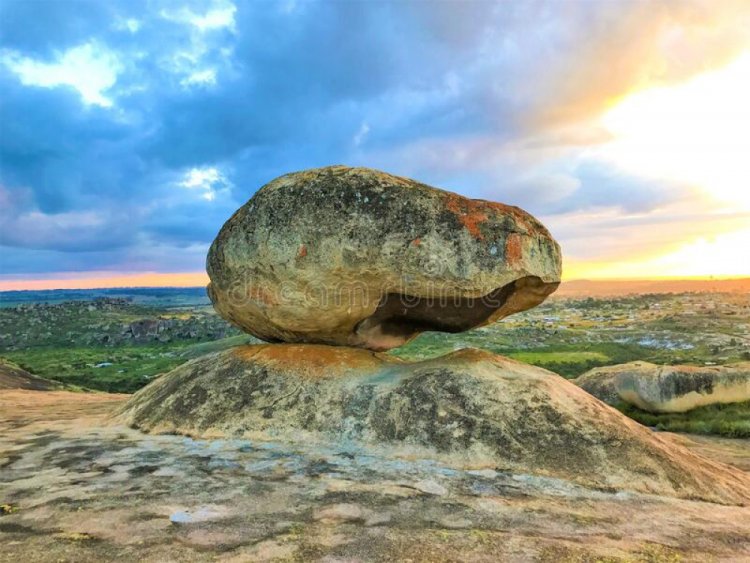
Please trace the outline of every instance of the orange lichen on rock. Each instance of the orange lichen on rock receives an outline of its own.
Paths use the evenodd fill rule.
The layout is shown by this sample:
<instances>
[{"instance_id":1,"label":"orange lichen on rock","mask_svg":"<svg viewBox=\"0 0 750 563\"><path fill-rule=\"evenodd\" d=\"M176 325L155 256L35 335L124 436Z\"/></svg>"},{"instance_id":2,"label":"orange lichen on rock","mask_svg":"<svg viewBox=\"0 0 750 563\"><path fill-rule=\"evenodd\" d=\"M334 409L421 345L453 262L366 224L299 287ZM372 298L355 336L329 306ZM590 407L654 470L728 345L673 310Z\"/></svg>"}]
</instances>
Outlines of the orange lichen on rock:
<instances>
[{"instance_id":1,"label":"orange lichen on rock","mask_svg":"<svg viewBox=\"0 0 750 563\"><path fill-rule=\"evenodd\" d=\"M499 216L503 215L511 217L516 229L523 234L550 236L544 227L529 218L528 214L518 207L480 199L470 199L451 192L446 192L446 201L445 205L448 210L455 214L465 228L477 239L483 240L484 236L479 226L494 216Z\"/></svg>"},{"instance_id":2,"label":"orange lichen on rock","mask_svg":"<svg viewBox=\"0 0 750 563\"><path fill-rule=\"evenodd\" d=\"M484 236L480 229L480 225L488 219L487 210L487 202L480 200L469 199L453 193L447 192L446 197L446 208L457 216L458 219L475 239L483 240Z\"/></svg>"},{"instance_id":3,"label":"orange lichen on rock","mask_svg":"<svg viewBox=\"0 0 750 563\"><path fill-rule=\"evenodd\" d=\"M521 261L522 257L522 253L521 238L519 234L515 233L512 233L507 236L505 247L505 259L509 264L514 265Z\"/></svg>"},{"instance_id":4,"label":"orange lichen on rock","mask_svg":"<svg viewBox=\"0 0 750 563\"><path fill-rule=\"evenodd\" d=\"M281 369L292 369L306 377L316 379L341 376L350 373L366 373L377 370L388 364L402 363L396 358L359 348L355 348L317 344L279 344L249 345L238 347L233 350L238 357L245 359L253 359L270 364L274 364Z\"/></svg>"},{"instance_id":5,"label":"orange lichen on rock","mask_svg":"<svg viewBox=\"0 0 750 563\"><path fill-rule=\"evenodd\" d=\"M373 169L336 166L286 175L264 186L223 226L208 252L207 269L211 283L208 294L218 313L243 330L265 341L356 346L378 351L398 347L425 330L457 332L480 326L494 317L490 306L475 307L467 305L483 295L500 295L495 310L519 289L518 281L532 276L553 290L561 278L561 248L538 220L519 208L480 199L473 199ZM513 300L528 307L538 306L547 294L536 290L532 295ZM451 298L451 305L430 302L431 294ZM409 307L399 306L400 295L408 296ZM506 260L506 240L510 258Z\"/></svg>"},{"instance_id":6,"label":"orange lichen on rock","mask_svg":"<svg viewBox=\"0 0 750 563\"><path fill-rule=\"evenodd\" d=\"M479 226L494 216L508 216L512 218L515 228L524 234L534 235L539 234L549 237L549 233L539 224L529 220L529 216L521 209L515 206L479 199L470 199L451 192L446 192L446 208L455 214L465 228L477 239L483 240L484 236Z\"/></svg>"}]
</instances>

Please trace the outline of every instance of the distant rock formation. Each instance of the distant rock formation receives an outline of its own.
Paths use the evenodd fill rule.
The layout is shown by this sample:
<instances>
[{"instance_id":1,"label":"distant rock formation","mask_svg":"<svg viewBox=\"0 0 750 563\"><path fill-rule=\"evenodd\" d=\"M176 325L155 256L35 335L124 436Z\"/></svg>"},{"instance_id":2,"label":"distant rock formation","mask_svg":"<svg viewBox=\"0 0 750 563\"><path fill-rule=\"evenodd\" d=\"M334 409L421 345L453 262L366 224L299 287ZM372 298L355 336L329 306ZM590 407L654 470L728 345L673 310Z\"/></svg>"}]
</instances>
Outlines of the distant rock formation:
<instances>
[{"instance_id":1,"label":"distant rock formation","mask_svg":"<svg viewBox=\"0 0 750 563\"><path fill-rule=\"evenodd\" d=\"M19 389L45 391L49 390L60 389L63 387L61 383L51 380L45 379L30 373L14 363L4 358L0 358L0 390L15 389Z\"/></svg>"},{"instance_id":2,"label":"distant rock formation","mask_svg":"<svg viewBox=\"0 0 750 563\"><path fill-rule=\"evenodd\" d=\"M483 351L467 349L427 361L410 363L385 355L352 348L317 345L270 344L240 347L200 358L167 373L136 394L118 416L127 424L151 432L174 432L207 437L230 436L306 442L351 440L376 448L386 447L396 456L439 458L456 466L494 469L559 478L591 487L636 491L730 503L750 501L750 480L743 472L696 456L668 438L650 431L553 373Z\"/></svg>"},{"instance_id":3,"label":"distant rock formation","mask_svg":"<svg viewBox=\"0 0 750 563\"><path fill-rule=\"evenodd\" d=\"M624 364L592 369L574 380L576 384L601 400L611 404L623 401L646 411L657 413L670 413L685 412L698 407L719 403L728 403L750 401L750 361L726 366L699 367L683 365L671 366L662 366L644 362L633 362Z\"/></svg>"},{"instance_id":4,"label":"distant rock formation","mask_svg":"<svg viewBox=\"0 0 750 563\"><path fill-rule=\"evenodd\" d=\"M245 331L269 342L304 342L354 346L381 351L401 345L423 331L462 332L538 305L559 286L561 270L561 249L541 223L520 208L492 202L472 199L372 169L332 166L284 175L264 186L226 222L209 250L206 267L211 281L207 290L217 313Z\"/></svg>"}]
</instances>

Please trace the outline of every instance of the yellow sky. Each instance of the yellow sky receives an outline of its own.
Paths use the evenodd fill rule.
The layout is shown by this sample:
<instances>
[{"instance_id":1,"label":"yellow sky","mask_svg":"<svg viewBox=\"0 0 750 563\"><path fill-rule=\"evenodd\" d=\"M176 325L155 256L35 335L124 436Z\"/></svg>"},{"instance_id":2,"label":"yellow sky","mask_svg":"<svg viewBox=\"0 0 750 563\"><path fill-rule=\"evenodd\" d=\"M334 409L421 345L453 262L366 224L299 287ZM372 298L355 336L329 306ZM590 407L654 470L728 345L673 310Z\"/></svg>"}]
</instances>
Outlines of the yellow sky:
<instances>
[{"instance_id":1,"label":"yellow sky","mask_svg":"<svg viewBox=\"0 0 750 563\"><path fill-rule=\"evenodd\" d=\"M93 272L86 276L82 277L78 274L62 277L53 277L46 279L30 280L26 279L12 280L0 280L0 291L19 290L111 288L126 287L186 287L205 286L208 282L208 275L204 272L160 273L153 272L137 274Z\"/></svg>"},{"instance_id":2,"label":"yellow sky","mask_svg":"<svg viewBox=\"0 0 750 563\"><path fill-rule=\"evenodd\" d=\"M685 82L673 86L640 90L625 96L603 114L599 123L611 136L611 140L594 151L598 157L627 172L652 179L656 182L677 182L694 188L696 198L688 203L697 225L690 237L666 248L653 244L633 253L627 261L585 260L568 260L565 265L565 279L738 276L750 275L750 52L745 52L723 67L700 74ZM668 230L668 222L658 228Z\"/></svg>"}]
</instances>

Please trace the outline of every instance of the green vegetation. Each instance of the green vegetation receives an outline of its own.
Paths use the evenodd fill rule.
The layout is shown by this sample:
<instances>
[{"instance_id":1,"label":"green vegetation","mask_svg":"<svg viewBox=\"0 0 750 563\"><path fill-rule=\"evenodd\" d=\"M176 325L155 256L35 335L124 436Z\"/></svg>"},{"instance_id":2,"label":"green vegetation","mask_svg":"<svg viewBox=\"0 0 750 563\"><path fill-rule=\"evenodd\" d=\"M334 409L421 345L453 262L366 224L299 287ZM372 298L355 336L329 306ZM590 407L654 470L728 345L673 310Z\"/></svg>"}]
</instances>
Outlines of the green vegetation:
<instances>
[{"instance_id":1,"label":"green vegetation","mask_svg":"<svg viewBox=\"0 0 750 563\"><path fill-rule=\"evenodd\" d=\"M461 334L425 333L391 353L405 359L416 360L434 357L465 347L481 348L547 369L571 379L595 367L641 360L659 364L726 364L750 359L750 298L743 294L695 293L689 294L642 295L606 299L551 299L538 307L488 326Z\"/></svg>"},{"instance_id":2,"label":"green vegetation","mask_svg":"<svg viewBox=\"0 0 750 563\"><path fill-rule=\"evenodd\" d=\"M666 431L702 434L711 434L734 438L750 438L750 401L740 403L718 404L700 407L685 413L663 414L657 414L646 412L624 403L618 404L617 408L627 416L645 425Z\"/></svg>"},{"instance_id":3,"label":"green vegetation","mask_svg":"<svg viewBox=\"0 0 750 563\"><path fill-rule=\"evenodd\" d=\"M53 378L65 384L108 392L134 393L156 375L173 368L186 361L176 355L174 351L168 351L159 345L122 347L114 349L99 347L39 348L13 352L4 352L5 356L30 372L48 378ZM95 366L107 363L112 365Z\"/></svg>"},{"instance_id":4,"label":"green vegetation","mask_svg":"<svg viewBox=\"0 0 750 563\"><path fill-rule=\"evenodd\" d=\"M17 505L12 504L8 503L3 503L5 504L0 504L0 516L5 515L12 514L18 511L19 509Z\"/></svg>"},{"instance_id":5,"label":"green vegetation","mask_svg":"<svg viewBox=\"0 0 750 563\"><path fill-rule=\"evenodd\" d=\"M508 352L508 356L519 361L541 367L565 376L574 376L593 367L610 364L611 362L611 357L600 351L537 351L533 352Z\"/></svg>"},{"instance_id":6,"label":"green vegetation","mask_svg":"<svg viewBox=\"0 0 750 563\"><path fill-rule=\"evenodd\" d=\"M34 374L64 383L68 388L133 393L158 375L199 356L257 340L228 325L207 306L203 290L131 290L103 295L99 292L45 293L36 302L30 292L0 295L0 354ZM408 360L432 358L461 348L474 347L491 351L573 378L594 367L643 360L658 364L725 364L750 359L750 299L744 294L697 293L664 295L645 295L608 299L552 299L533 309L485 327L458 334L428 332L390 353ZM668 430L750 437L750 404L703 407L682 415L653 415L628 406L620 408L625 414L645 424ZM58 298L77 299L59 303Z\"/></svg>"},{"instance_id":7,"label":"green vegetation","mask_svg":"<svg viewBox=\"0 0 750 563\"><path fill-rule=\"evenodd\" d=\"M475 330L460 339L460 345L456 345L456 336L437 333L425 333L401 348L391 351L393 355L410 360L427 359L448 353L456 349L471 346L481 348L525 362L557 373L567 378L574 378L592 368L640 360L660 364L703 364L706 359L712 358L712 354L699 348L687 350L666 350L630 343L604 342L593 342L573 344L552 344L521 351L501 341L488 338L486 335L474 336Z\"/></svg>"},{"instance_id":8,"label":"green vegetation","mask_svg":"<svg viewBox=\"0 0 750 563\"><path fill-rule=\"evenodd\" d=\"M12 352L3 352L6 357L28 371L43 377L52 378L65 384L85 389L122 393L133 393L146 384L157 375L175 368L188 360L201 355L256 341L246 334L210 342L191 344L183 342L125 346L113 348L102 347L38 348Z\"/></svg>"}]
</instances>

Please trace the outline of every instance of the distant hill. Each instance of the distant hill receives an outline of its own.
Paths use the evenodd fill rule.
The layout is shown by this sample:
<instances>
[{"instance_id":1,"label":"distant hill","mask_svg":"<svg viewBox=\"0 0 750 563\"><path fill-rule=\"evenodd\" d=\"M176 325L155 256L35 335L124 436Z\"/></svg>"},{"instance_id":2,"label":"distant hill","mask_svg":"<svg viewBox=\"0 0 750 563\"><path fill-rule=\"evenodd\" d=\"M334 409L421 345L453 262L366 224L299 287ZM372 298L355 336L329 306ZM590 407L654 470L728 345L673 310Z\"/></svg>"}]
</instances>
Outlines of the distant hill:
<instances>
[{"instance_id":1,"label":"distant hill","mask_svg":"<svg viewBox=\"0 0 750 563\"><path fill-rule=\"evenodd\" d=\"M121 288L83 289L36 290L26 290L0 291L0 307L11 307L28 304L39 303L55 304L70 301L89 301L99 298L125 298L136 304L163 307L178 307L208 305L210 302L207 296L205 287L143 287Z\"/></svg>"},{"instance_id":2,"label":"distant hill","mask_svg":"<svg viewBox=\"0 0 750 563\"><path fill-rule=\"evenodd\" d=\"M205 287L145 287L123 288L0 291L0 308L39 303L53 304L68 301L91 301L98 298L118 297L127 299L135 304L159 307L179 307L202 306L210 304ZM750 278L721 280L635 280L619 281L597 280L575 280L563 282L552 297L602 297L635 294L701 292L750 293Z\"/></svg>"},{"instance_id":3,"label":"distant hill","mask_svg":"<svg viewBox=\"0 0 750 563\"><path fill-rule=\"evenodd\" d=\"M742 278L740 279L708 280L622 280L618 281L598 280L575 280L563 282L557 291L553 295L557 297L600 297L636 294L679 293L694 292L727 293L750 293L750 278Z\"/></svg>"},{"instance_id":4,"label":"distant hill","mask_svg":"<svg viewBox=\"0 0 750 563\"><path fill-rule=\"evenodd\" d=\"M49 390L62 389L63 385L58 382L42 378L32 374L14 363L0 357L0 390L9 389L19 389L43 391Z\"/></svg>"}]
</instances>

